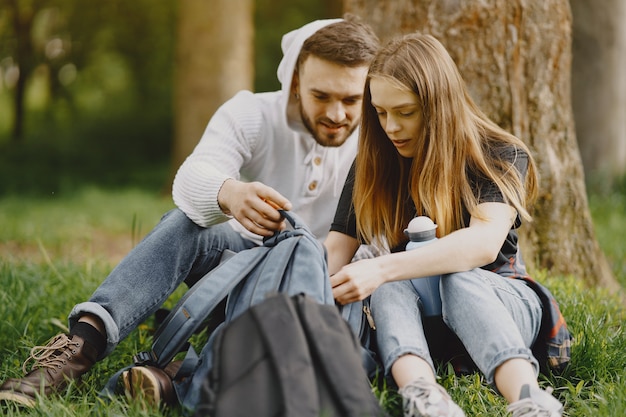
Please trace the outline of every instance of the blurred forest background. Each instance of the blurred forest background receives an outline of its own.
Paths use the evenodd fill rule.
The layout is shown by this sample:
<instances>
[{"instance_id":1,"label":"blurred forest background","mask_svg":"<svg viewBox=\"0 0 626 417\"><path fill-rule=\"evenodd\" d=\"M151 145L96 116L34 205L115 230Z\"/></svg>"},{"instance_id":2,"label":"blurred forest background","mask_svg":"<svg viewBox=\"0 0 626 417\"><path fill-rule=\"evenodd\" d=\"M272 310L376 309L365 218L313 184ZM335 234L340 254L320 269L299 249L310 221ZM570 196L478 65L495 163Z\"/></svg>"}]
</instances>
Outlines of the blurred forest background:
<instances>
[{"instance_id":1,"label":"blurred forest background","mask_svg":"<svg viewBox=\"0 0 626 417\"><path fill-rule=\"evenodd\" d=\"M177 37L184 36L184 31L177 27L179 8L178 0L150 0L87 2L76 0L0 0L0 194L21 193L47 194L72 189L86 183L96 183L105 186L135 185L168 191L172 172L191 149L189 144L176 154L176 141L194 143L200 138L174 128L175 107L184 108L175 98L177 51ZM587 185L594 191L603 192L622 177L626 169L626 80L622 70L626 65L626 31L619 26L626 16L626 7L621 0L570 0L574 17L573 42L573 106L577 123L577 135L585 168ZM216 11L208 16L198 16L195 30L208 30L220 23L230 25L231 39L215 39L230 52L246 42L238 34L249 31L252 38L249 63L245 59L231 67L245 72L242 77L224 70L221 64L198 45L193 53L209 62L209 75L245 88L266 92L279 86L274 73L281 56L279 39L286 32L314 19L340 16L343 10L342 1L332 0L237 0L227 2L215 0L206 2ZM228 16L253 15L253 22L229 21ZM207 109L198 123L204 127L213 109ZM215 62L216 72L211 72L210 62ZM220 103L228 96L216 98Z\"/></svg>"},{"instance_id":2,"label":"blurred forest background","mask_svg":"<svg viewBox=\"0 0 626 417\"><path fill-rule=\"evenodd\" d=\"M14 193L42 195L72 191L86 184L115 187L129 185L169 192L174 132L173 83L175 67L178 0L109 0L98 2L75 0L0 0L0 196ZM268 0L227 2L234 6L254 7L253 84L245 87L259 91L268 91L277 88L276 69L281 56L280 41L283 34L313 19L340 16L341 2L305 0ZM206 15L203 19L209 27L212 18ZM208 53L199 48L194 52L199 55ZM188 140L197 143L199 135ZM233 35L239 28L232 27Z\"/></svg>"}]
</instances>

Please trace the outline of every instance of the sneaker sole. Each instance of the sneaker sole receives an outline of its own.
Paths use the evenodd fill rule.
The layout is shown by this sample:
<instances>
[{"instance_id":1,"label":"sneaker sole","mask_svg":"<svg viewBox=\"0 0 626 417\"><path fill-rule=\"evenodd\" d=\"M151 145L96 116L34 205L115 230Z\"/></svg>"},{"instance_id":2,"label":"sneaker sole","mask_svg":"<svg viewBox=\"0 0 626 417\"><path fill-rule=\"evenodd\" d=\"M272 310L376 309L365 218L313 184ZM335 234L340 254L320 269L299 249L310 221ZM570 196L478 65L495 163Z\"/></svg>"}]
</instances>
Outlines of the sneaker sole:
<instances>
[{"instance_id":1,"label":"sneaker sole","mask_svg":"<svg viewBox=\"0 0 626 417\"><path fill-rule=\"evenodd\" d=\"M126 391L131 399L142 399L154 406L158 406L161 402L161 391L159 382L155 376L149 370L142 366L138 366L123 372L122 375L123 383Z\"/></svg>"},{"instance_id":2,"label":"sneaker sole","mask_svg":"<svg viewBox=\"0 0 626 417\"><path fill-rule=\"evenodd\" d=\"M34 408L36 404L35 400L29 397L27 397L15 392L0 392L0 402L10 402L15 403L18 405L30 408Z\"/></svg>"}]
</instances>

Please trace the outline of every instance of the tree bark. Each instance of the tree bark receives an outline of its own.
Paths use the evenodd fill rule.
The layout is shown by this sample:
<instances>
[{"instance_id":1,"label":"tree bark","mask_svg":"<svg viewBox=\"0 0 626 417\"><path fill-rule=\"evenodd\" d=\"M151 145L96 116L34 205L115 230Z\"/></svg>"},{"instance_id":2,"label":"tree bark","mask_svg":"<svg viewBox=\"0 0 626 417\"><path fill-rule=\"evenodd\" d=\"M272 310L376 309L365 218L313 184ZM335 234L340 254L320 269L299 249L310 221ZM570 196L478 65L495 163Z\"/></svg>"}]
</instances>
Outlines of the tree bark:
<instances>
[{"instance_id":1,"label":"tree bark","mask_svg":"<svg viewBox=\"0 0 626 417\"><path fill-rule=\"evenodd\" d=\"M35 53L32 38L32 29L36 11L41 6L37 1L33 4L20 7L20 3L16 0L12 0L6 3L8 15L10 16L15 45L14 55L15 63L19 69L19 74L14 89L13 104L14 110L11 143L16 144L23 142L23 136L26 112L25 107L26 88L28 79L35 69L36 63Z\"/></svg>"},{"instance_id":2,"label":"tree bark","mask_svg":"<svg viewBox=\"0 0 626 417\"><path fill-rule=\"evenodd\" d=\"M200 138L210 118L218 107L238 91L244 89L252 89L253 81L253 0L181 0L179 4L179 18L174 83L174 144L172 166L173 174L184 160L192 151Z\"/></svg>"},{"instance_id":3,"label":"tree bark","mask_svg":"<svg viewBox=\"0 0 626 417\"><path fill-rule=\"evenodd\" d=\"M610 190L613 180L626 174L626 71L626 28L623 23L626 19L626 2L619 0L604 1L601 6L594 0L570 0L573 17L573 47L572 90L573 110L576 123L576 132L588 183L600 190Z\"/></svg>"},{"instance_id":4,"label":"tree bark","mask_svg":"<svg viewBox=\"0 0 626 417\"><path fill-rule=\"evenodd\" d=\"M597 242L588 205L581 159L576 139L570 98L571 36L572 19L568 0L344 0L345 11L357 14L374 26L383 41L395 35L418 31L432 34L446 46L459 68L474 99L494 121L526 142L536 158L540 175L540 196L534 212L534 222L522 226L520 242L529 268L546 269L554 274L573 275L592 285L601 285L616 291L620 288Z\"/></svg>"}]
</instances>

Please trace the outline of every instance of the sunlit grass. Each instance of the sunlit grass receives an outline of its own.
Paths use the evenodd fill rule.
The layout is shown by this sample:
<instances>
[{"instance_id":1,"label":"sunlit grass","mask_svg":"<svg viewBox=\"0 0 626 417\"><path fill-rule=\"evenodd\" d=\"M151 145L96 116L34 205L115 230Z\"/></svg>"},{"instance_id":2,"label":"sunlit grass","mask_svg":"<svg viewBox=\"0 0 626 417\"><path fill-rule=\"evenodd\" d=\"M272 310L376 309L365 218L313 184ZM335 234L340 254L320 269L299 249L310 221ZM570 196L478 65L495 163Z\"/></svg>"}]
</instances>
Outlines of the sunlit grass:
<instances>
[{"instance_id":1,"label":"sunlit grass","mask_svg":"<svg viewBox=\"0 0 626 417\"><path fill-rule=\"evenodd\" d=\"M96 188L86 188L68 195L52 195L45 197L7 197L0 199L0 316L0 379L21 375L21 366L32 346L44 343L67 326L67 315L75 303L86 300L117 262L115 257L124 254L157 223L162 214L173 206L170 198L139 190L104 191ZM623 326L625 315L623 307L617 298L601 289L587 289L576 278L551 276L541 271L535 277L547 284L559 301L575 339L572 362L564 375L541 377L541 384L553 386L557 397L564 403L569 417L626 415L626 337ZM105 404L97 395L111 375L131 361L132 354L150 346L154 322L150 319L89 373L82 384L73 386L57 396L41 400L36 409L23 411L8 407L0 409L1 414L11 416L140 416L181 415L180 410L158 411L136 402L128 402L122 395ZM449 368L439 370L440 381L469 416L507 416L505 401L477 374L457 378ZM590 198L598 239L621 282L625 282L624 272L623 225L624 201L622 195L604 200ZM377 394L392 416L401 416L400 400L396 392L383 384ZM108 251L98 252L97 236L105 236L107 240L123 247L111 257ZM169 307L184 292L182 287L168 302Z\"/></svg>"},{"instance_id":2,"label":"sunlit grass","mask_svg":"<svg viewBox=\"0 0 626 417\"><path fill-rule=\"evenodd\" d=\"M130 233L134 218L138 227L142 227L144 232L152 229L166 210L174 207L170 197L161 197L155 194L140 190L126 189L118 191L106 191L92 186L67 195L52 194L44 198L11 196L0 199L0 223L3 227L0 231L0 239L4 240L8 239L28 241L37 238L45 241L54 237L61 239L72 238L82 230L101 230L111 233Z\"/></svg>"},{"instance_id":3,"label":"sunlit grass","mask_svg":"<svg viewBox=\"0 0 626 417\"><path fill-rule=\"evenodd\" d=\"M165 212L174 206L170 197L162 197L145 191L128 189L119 191L105 191L95 188L86 188L65 196L63 193L53 194L47 197L31 197L11 196L0 199L0 249L5 257L22 258L30 256L40 259L48 255L68 260L72 258L86 260L92 258L106 259L111 255L117 260L132 248L142 236L151 230Z\"/></svg>"},{"instance_id":4,"label":"sunlit grass","mask_svg":"<svg viewBox=\"0 0 626 417\"><path fill-rule=\"evenodd\" d=\"M615 193L605 196L592 195L589 199L590 208L594 221L596 236L600 245L607 257L614 273L621 284L626 289L626 190L622 193Z\"/></svg>"}]
</instances>

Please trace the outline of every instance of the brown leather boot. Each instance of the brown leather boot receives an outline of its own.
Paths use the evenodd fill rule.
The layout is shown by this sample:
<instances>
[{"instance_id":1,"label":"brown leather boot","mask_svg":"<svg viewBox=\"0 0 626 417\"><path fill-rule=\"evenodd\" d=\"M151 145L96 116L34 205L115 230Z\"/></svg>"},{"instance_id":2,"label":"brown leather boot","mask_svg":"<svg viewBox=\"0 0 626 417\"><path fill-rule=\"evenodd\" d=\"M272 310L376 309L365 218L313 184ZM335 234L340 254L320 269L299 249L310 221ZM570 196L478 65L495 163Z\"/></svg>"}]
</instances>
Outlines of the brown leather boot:
<instances>
[{"instance_id":1,"label":"brown leather boot","mask_svg":"<svg viewBox=\"0 0 626 417\"><path fill-rule=\"evenodd\" d=\"M126 394L129 399L144 401L153 406L159 406L161 405L172 406L178 403L172 380L183 361L176 361L169 364L163 369L151 366L135 366L122 373L122 378Z\"/></svg>"},{"instance_id":2,"label":"brown leather boot","mask_svg":"<svg viewBox=\"0 0 626 417\"><path fill-rule=\"evenodd\" d=\"M32 408L38 395L47 395L65 388L71 381L79 378L93 366L97 358L97 350L85 343L83 339L75 335L71 336L64 334L59 334L48 342L47 346L36 346L32 348L29 358L24 362L23 369L26 375L22 378L11 378L4 382L0 388L0 401L11 401ZM27 370L27 365L33 361L30 371Z\"/></svg>"}]
</instances>

